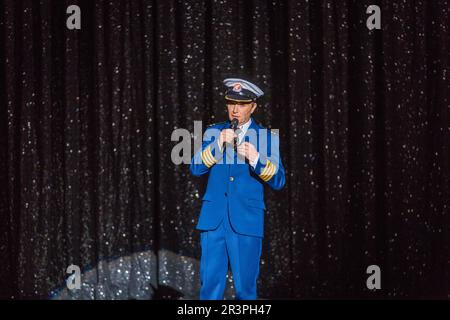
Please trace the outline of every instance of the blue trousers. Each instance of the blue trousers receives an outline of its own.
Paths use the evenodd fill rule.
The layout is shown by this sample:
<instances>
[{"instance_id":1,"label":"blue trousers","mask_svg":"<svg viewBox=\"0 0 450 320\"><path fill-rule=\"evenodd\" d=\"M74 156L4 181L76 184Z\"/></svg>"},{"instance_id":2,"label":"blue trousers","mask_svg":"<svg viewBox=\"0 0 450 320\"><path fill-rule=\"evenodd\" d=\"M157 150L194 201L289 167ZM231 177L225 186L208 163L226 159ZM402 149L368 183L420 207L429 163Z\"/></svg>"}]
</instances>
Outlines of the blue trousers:
<instances>
[{"instance_id":1,"label":"blue trousers","mask_svg":"<svg viewBox=\"0 0 450 320\"><path fill-rule=\"evenodd\" d=\"M201 231L201 248L200 279L201 283L200 296L200 300L219 300L223 299L229 264L231 267L235 289L236 299L241 300L252 300L257 298L257 279L259 275L259 267L262 245L262 238L258 237L244 235L236 233L233 228L227 215L215 230L205 231Z\"/></svg>"}]
</instances>

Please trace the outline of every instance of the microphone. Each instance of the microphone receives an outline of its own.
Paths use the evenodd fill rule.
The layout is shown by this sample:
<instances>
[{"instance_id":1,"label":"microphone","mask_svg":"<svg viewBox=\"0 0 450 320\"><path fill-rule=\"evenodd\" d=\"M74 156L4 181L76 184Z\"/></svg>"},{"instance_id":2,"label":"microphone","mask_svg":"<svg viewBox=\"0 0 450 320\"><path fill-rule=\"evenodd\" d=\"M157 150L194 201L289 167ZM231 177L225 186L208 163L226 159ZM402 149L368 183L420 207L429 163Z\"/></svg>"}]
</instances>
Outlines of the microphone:
<instances>
[{"instance_id":1,"label":"microphone","mask_svg":"<svg viewBox=\"0 0 450 320\"><path fill-rule=\"evenodd\" d=\"M236 130L238 125L238 119L234 118L231 122L231 129Z\"/></svg>"},{"instance_id":2,"label":"microphone","mask_svg":"<svg viewBox=\"0 0 450 320\"><path fill-rule=\"evenodd\" d=\"M237 129L239 121L237 120L239 119L233 118L231 121L230 128L234 130L235 131ZM226 146L226 142L224 142L223 144L223 148L224 150ZM235 140L234 147L236 147L236 138L235 137L234 142Z\"/></svg>"},{"instance_id":3,"label":"microphone","mask_svg":"<svg viewBox=\"0 0 450 320\"><path fill-rule=\"evenodd\" d=\"M231 122L231 130L232 128L235 132L238 126L238 119L234 118ZM234 141L233 146L235 151L236 151L237 145L237 138L234 138Z\"/></svg>"}]
</instances>

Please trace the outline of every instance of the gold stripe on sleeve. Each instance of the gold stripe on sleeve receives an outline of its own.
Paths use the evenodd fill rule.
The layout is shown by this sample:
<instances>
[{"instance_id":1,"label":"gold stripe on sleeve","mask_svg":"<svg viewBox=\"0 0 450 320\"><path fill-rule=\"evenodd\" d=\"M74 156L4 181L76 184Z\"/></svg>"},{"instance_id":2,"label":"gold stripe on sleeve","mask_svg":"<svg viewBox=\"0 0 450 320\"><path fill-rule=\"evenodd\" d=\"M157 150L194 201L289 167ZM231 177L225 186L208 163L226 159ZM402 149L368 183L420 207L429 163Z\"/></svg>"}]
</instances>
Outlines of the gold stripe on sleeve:
<instances>
[{"instance_id":1,"label":"gold stripe on sleeve","mask_svg":"<svg viewBox=\"0 0 450 320\"><path fill-rule=\"evenodd\" d=\"M268 170L270 167L271 162L268 159L266 165L260 174L260 176L264 176L266 175Z\"/></svg>"},{"instance_id":2,"label":"gold stripe on sleeve","mask_svg":"<svg viewBox=\"0 0 450 320\"><path fill-rule=\"evenodd\" d=\"M206 158L210 161L211 165L213 165L217 162L215 158L213 157L210 146L205 150L206 154Z\"/></svg>"},{"instance_id":3,"label":"gold stripe on sleeve","mask_svg":"<svg viewBox=\"0 0 450 320\"><path fill-rule=\"evenodd\" d=\"M212 166L212 162L211 164L210 162L207 158L206 154L206 150L205 150L201 153L201 157L203 162L208 168Z\"/></svg>"},{"instance_id":4,"label":"gold stripe on sleeve","mask_svg":"<svg viewBox=\"0 0 450 320\"><path fill-rule=\"evenodd\" d=\"M264 174L265 175L260 175L261 179L267 182L268 181L275 175L276 170L276 166L272 163L271 162L268 166L268 168Z\"/></svg>"}]
</instances>

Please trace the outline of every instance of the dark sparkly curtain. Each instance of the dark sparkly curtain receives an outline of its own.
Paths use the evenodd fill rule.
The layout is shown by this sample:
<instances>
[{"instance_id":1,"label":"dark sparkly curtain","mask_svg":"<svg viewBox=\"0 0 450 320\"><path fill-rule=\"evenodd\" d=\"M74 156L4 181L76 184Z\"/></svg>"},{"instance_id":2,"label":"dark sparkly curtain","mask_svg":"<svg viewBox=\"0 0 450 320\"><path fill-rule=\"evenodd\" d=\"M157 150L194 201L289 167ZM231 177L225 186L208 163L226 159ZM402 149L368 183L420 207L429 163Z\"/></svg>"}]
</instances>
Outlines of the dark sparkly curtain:
<instances>
[{"instance_id":1,"label":"dark sparkly curtain","mask_svg":"<svg viewBox=\"0 0 450 320\"><path fill-rule=\"evenodd\" d=\"M450 225L449 210L450 180L449 51L449 2L444 0L384 1L283 1L279 0L159 1L2 0L0 10L0 298L197 298L198 290L199 235L194 229L206 180L191 176L187 165L175 165L171 160L172 132L176 127L192 130L195 119L205 124L226 120L221 80L229 76L243 76L257 83L267 92L256 111L255 120L268 127L280 129L282 157L286 168L287 185L280 193L268 190L265 234L258 291L261 298L450 298ZM73 263L81 267L83 288L73 292L65 289L66 268ZM375 3L381 7L382 31L366 29L367 7ZM366 287L366 267L375 264L381 268L381 290L369 291ZM66 29L66 8L74 3L81 7L81 30Z\"/></svg>"}]
</instances>

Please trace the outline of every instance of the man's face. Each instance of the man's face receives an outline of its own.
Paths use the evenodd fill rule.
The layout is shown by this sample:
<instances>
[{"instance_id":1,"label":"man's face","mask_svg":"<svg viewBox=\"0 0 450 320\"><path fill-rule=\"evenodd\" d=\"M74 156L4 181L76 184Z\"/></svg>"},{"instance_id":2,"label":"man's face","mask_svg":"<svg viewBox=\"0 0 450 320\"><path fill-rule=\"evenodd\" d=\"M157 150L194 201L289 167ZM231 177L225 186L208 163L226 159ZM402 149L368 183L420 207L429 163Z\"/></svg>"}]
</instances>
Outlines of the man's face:
<instances>
[{"instance_id":1,"label":"man's face","mask_svg":"<svg viewBox=\"0 0 450 320\"><path fill-rule=\"evenodd\" d=\"M235 118L239 120L239 125L246 123L249 119L252 113L253 113L257 106L255 102L245 103L236 102L232 101L227 101L227 106L229 119L230 121Z\"/></svg>"}]
</instances>

